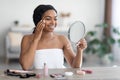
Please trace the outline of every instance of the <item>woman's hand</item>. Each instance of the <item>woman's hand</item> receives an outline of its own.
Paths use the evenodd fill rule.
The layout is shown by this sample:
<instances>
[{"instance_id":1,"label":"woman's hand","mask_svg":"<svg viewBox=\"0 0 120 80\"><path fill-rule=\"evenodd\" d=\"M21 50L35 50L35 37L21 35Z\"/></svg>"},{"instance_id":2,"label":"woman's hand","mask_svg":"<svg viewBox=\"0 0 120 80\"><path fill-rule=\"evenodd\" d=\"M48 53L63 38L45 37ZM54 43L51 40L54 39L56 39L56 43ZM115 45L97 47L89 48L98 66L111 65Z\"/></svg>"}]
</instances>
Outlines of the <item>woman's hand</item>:
<instances>
[{"instance_id":1,"label":"woman's hand","mask_svg":"<svg viewBox=\"0 0 120 80\"><path fill-rule=\"evenodd\" d=\"M86 49L87 47L87 43L85 39L81 39L77 44L77 49L82 50Z\"/></svg>"},{"instance_id":2,"label":"woman's hand","mask_svg":"<svg viewBox=\"0 0 120 80\"><path fill-rule=\"evenodd\" d=\"M34 38L39 40L41 37L43 30L45 26L45 20L43 19L44 20L40 20L37 25L35 29L35 31Z\"/></svg>"}]
</instances>

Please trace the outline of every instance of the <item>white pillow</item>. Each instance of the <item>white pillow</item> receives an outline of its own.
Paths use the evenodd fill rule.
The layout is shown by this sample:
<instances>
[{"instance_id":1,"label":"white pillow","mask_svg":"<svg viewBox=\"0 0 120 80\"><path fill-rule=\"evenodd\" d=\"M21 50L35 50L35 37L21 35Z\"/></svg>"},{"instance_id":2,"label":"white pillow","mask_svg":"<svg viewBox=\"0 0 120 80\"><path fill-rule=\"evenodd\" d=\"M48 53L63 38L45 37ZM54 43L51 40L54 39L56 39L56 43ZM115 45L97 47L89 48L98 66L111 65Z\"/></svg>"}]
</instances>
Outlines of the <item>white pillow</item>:
<instances>
[{"instance_id":1,"label":"white pillow","mask_svg":"<svg viewBox=\"0 0 120 80\"><path fill-rule=\"evenodd\" d=\"M23 39L23 34L21 33L13 32L9 32L8 35L10 39L11 43L10 41L11 44L11 48L12 47L20 46L21 45L22 37Z\"/></svg>"}]
</instances>

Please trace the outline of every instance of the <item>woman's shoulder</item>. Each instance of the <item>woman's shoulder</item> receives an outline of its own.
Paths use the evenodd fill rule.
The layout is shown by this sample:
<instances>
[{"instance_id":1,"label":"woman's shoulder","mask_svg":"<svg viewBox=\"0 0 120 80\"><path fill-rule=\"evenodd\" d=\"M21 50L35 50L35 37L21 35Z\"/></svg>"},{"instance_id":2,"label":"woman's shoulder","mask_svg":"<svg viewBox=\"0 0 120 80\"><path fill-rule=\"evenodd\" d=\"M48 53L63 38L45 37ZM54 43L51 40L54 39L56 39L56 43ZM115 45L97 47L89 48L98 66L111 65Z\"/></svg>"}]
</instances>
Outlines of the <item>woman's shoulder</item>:
<instances>
[{"instance_id":1,"label":"woman's shoulder","mask_svg":"<svg viewBox=\"0 0 120 80\"><path fill-rule=\"evenodd\" d=\"M28 34L23 36L23 40L27 41L26 40L28 41L32 39L33 35L34 34Z\"/></svg>"},{"instance_id":2,"label":"woman's shoulder","mask_svg":"<svg viewBox=\"0 0 120 80\"><path fill-rule=\"evenodd\" d=\"M59 40L63 47L61 48L66 48L70 43L70 42L67 36L63 35L57 35Z\"/></svg>"},{"instance_id":3,"label":"woman's shoulder","mask_svg":"<svg viewBox=\"0 0 120 80\"><path fill-rule=\"evenodd\" d=\"M68 38L64 35L58 34L57 34L56 36L61 40Z\"/></svg>"},{"instance_id":4,"label":"woman's shoulder","mask_svg":"<svg viewBox=\"0 0 120 80\"><path fill-rule=\"evenodd\" d=\"M61 43L62 42L64 43L69 42L69 40L67 36L59 34L58 36L57 34L57 36Z\"/></svg>"}]
</instances>

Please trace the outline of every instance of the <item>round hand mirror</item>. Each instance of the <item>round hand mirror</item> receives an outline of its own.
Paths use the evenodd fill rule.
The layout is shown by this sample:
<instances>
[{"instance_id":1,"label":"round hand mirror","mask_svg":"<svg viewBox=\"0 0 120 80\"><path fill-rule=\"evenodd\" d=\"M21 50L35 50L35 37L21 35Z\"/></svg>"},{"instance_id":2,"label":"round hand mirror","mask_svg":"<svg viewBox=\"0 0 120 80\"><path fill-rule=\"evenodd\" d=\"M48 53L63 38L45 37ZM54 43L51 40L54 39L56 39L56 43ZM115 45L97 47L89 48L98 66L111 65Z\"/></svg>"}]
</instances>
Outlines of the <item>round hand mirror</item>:
<instances>
[{"instance_id":1,"label":"round hand mirror","mask_svg":"<svg viewBox=\"0 0 120 80\"><path fill-rule=\"evenodd\" d=\"M85 32L85 24L84 26L83 22L79 21L77 21L73 22L70 26L70 27L68 31L68 37L72 43L77 44L77 43L80 39L84 38Z\"/></svg>"}]
</instances>

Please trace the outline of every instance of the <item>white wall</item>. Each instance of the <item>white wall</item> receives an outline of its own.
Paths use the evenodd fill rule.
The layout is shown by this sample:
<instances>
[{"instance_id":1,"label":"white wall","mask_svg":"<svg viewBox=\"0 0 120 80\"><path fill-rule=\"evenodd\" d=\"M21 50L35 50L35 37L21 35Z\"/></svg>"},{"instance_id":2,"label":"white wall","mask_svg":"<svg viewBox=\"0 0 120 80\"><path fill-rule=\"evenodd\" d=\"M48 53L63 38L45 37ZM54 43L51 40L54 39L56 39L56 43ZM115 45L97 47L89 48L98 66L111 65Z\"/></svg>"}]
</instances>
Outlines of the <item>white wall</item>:
<instances>
[{"instance_id":1,"label":"white wall","mask_svg":"<svg viewBox=\"0 0 120 80\"><path fill-rule=\"evenodd\" d=\"M113 0L112 3L113 7L112 8L112 26L115 28L119 29L120 32L120 0ZM116 44L112 46L112 49L115 60L116 61L120 62L120 47L117 42ZM116 40L120 38L120 36L118 35L112 34L111 32L112 35Z\"/></svg>"},{"instance_id":2,"label":"white wall","mask_svg":"<svg viewBox=\"0 0 120 80\"><path fill-rule=\"evenodd\" d=\"M52 4L58 11L59 12L70 12L71 14L71 16L67 22L71 22L76 20L80 20L84 22L84 23L87 28L87 30L91 30L94 29L94 25L100 23L104 22L103 21L104 15L104 0L0 0L0 56L4 56L5 52L4 51L4 39L7 32L8 28L10 28L12 23L13 23L14 20L19 20L21 25L24 24L28 24L32 26L34 26L32 18L33 11L36 6L40 4Z\"/></svg>"}]
</instances>

